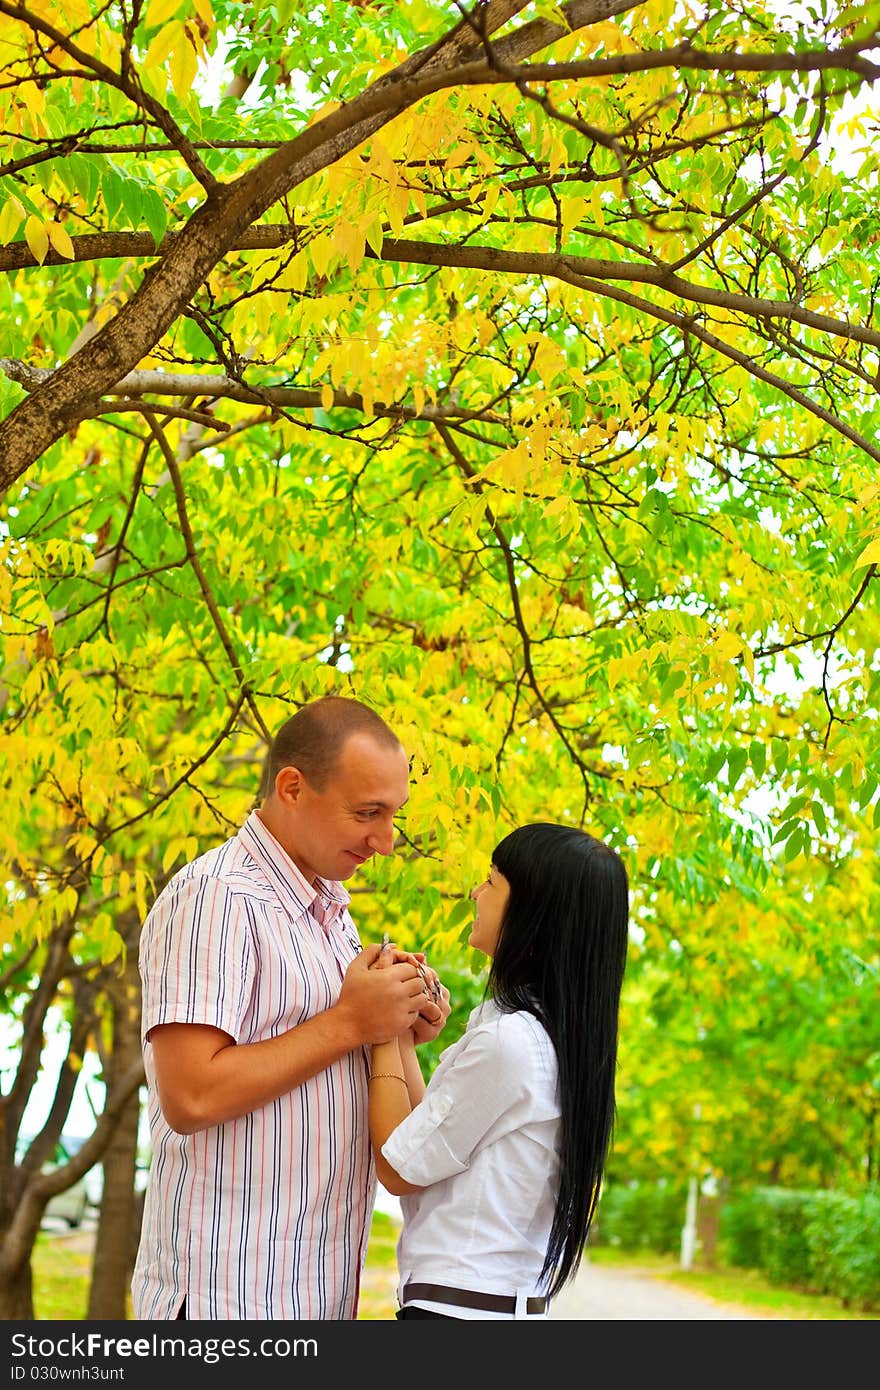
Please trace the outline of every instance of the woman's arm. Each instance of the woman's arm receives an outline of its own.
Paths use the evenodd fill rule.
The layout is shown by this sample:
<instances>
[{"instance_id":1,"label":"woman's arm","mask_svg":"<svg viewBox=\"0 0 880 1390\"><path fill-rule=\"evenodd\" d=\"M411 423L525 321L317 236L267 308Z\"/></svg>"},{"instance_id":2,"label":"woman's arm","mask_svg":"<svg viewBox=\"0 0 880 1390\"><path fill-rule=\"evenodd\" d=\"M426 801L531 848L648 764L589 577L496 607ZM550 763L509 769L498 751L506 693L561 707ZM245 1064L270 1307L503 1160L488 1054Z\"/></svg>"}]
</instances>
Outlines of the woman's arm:
<instances>
[{"instance_id":1,"label":"woman's arm","mask_svg":"<svg viewBox=\"0 0 880 1390\"><path fill-rule=\"evenodd\" d=\"M410 1029L397 1039L400 1049L400 1053L412 1110L418 1105L424 1096L426 1088L416 1048L414 1030Z\"/></svg>"},{"instance_id":2,"label":"woman's arm","mask_svg":"<svg viewBox=\"0 0 880 1390\"><path fill-rule=\"evenodd\" d=\"M392 1132L421 1100L425 1087L411 1034L408 1030L403 1038L372 1046L372 1063L369 1087L369 1119L371 1140L378 1178L387 1191L395 1195L402 1195L421 1189L408 1183L394 1170L381 1153L382 1146Z\"/></svg>"}]
</instances>

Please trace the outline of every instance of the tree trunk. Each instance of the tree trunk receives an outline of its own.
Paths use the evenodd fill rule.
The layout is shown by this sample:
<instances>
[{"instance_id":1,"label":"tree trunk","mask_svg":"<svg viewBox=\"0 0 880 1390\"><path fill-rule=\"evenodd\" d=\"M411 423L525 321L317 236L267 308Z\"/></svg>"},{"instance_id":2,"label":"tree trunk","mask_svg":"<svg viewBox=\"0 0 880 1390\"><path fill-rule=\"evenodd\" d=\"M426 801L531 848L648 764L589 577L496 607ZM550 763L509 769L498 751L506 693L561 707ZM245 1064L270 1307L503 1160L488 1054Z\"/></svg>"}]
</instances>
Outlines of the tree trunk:
<instances>
[{"instance_id":1,"label":"tree trunk","mask_svg":"<svg viewBox=\"0 0 880 1390\"><path fill-rule=\"evenodd\" d=\"M139 1092L135 1090L121 1112L118 1124L104 1157L104 1181L94 1253L87 1317L96 1320L124 1320L127 1316L127 1299L132 1267L132 1232L140 1207L134 1188L140 1108ZM140 1056L140 993L136 951L127 951L124 975L113 1004L113 1041L108 1092L112 1094L114 1081L123 1075Z\"/></svg>"},{"instance_id":2,"label":"tree trunk","mask_svg":"<svg viewBox=\"0 0 880 1390\"><path fill-rule=\"evenodd\" d=\"M16 1320L31 1321L35 1318L31 1261L45 1203L30 1192L26 1192L11 1210L7 1209L0 1221L0 1321Z\"/></svg>"},{"instance_id":3,"label":"tree trunk","mask_svg":"<svg viewBox=\"0 0 880 1390\"><path fill-rule=\"evenodd\" d=\"M0 1259L0 1321L34 1321L32 1273L29 1252L27 1257L22 1262L9 1265L4 1259Z\"/></svg>"}]
</instances>

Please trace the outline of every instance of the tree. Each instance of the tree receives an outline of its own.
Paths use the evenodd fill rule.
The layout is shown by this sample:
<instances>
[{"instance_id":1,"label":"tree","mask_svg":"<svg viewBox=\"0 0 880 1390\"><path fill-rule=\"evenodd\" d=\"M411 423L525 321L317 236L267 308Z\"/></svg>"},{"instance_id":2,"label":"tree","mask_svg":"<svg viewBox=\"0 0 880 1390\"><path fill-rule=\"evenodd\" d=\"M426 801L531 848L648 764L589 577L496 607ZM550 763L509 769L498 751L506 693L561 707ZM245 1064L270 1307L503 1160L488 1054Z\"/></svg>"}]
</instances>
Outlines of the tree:
<instances>
[{"instance_id":1,"label":"tree","mask_svg":"<svg viewBox=\"0 0 880 1390\"><path fill-rule=\"evenodd\" d=\"M692 1034L726 973L759 994L780 948L778 934L739 940L742 912L803 913L803 952L843 1000L839 958L825 959L817 890L873 852L877 799L878 347L878 153L867 139L880 9L820 5L796 19L763 4L548 3L239 5L182 0L0 4L7 149L1 169L0 470L4 497L2 732L10 822L2 831L9 899L8 964L22 1002L54 929L64 922L84 982L122 965L120 922L141 918L164 875L233 830L254 801L266 738L298 702L329 689L355 692L388 713L413 755L414 788L399 855L377 869L356 901L359 923L452 950L493 843L517 820L570 818L617 844L628 859L636 925L627 990L650 1011L683 979L676 967L692 921L717 920L726 940L718 966L688 976L680 1026ZM635 1092L639 1076L665 1066L682 1096L688 1076L672 1044L631 1058L632 1127L648 1126L662 1090ZM791 1094L794 1166L819 1161L801 1121L811 1077ZM877 952L857 917L845 946L876 972ZM844 1173L857 1172L864 1136L848 1131ZM745 1046L730 1018L729 1047Z\"/></svg>"}]
</instances>

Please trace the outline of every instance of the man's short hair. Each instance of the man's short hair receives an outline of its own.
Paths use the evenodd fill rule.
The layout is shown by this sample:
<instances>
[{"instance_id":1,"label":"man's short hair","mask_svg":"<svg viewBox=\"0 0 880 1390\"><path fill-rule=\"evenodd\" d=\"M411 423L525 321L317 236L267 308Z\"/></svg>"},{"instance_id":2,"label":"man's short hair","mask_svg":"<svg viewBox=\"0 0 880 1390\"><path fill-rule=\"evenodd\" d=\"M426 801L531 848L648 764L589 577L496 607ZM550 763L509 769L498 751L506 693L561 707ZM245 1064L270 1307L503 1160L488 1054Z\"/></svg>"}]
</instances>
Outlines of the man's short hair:
<instances>
[{"instance_id":1,"label":"man's short hair","mask_svg":"<svg viewBox=\"0 0 880 1390\"><path fill-rule=\"evenodd\" d=\"M401 747L400 741L382 718L372 709L356 699L327 695L303 706L279 728L265 760L260 795L264 798L273 792L277 773L284 767L296 767L317 790L322 790L335 770L345 744L352 735L359 733L369 734L380 746Z\"/></svg>"}]
</instances>

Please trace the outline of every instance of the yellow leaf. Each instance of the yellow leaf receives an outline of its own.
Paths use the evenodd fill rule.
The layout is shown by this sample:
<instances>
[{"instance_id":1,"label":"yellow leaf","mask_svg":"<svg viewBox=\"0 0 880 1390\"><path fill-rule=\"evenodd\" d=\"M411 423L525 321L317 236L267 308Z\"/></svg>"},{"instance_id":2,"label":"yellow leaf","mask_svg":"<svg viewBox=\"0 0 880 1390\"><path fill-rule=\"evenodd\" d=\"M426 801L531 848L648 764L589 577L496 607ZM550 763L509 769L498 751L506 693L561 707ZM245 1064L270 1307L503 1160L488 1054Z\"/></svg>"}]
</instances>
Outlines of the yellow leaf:
<instances>
[{"instance_id":1,"label":"yellow leaf","mask_svg":"<svg viewBox=\"0 0 880 1390\"><path fill-rule=\"evenodd\" d=\"M328 236L320 236L310 244L309 252L315 273L322 278L326 276L334 250Z\"/></svg>"},{"instance_id":2,"label":"yellow leaf","mask_svg":"<svg viewBox=\"0 0 880 1390\"><path fill-rule=\"evenodd\" d=\"M867 545L858 558L855 563L854 568L858 568L877 563L880 563L880 537L877 537Z\"/></svg>"},{"instance_id":3,"label":"yellow leaf","mask_svg":"<svg viewBox=\"0 0 880 1390\"><path fill-rule=\"evenodd\" d=\"M259 295L254 302L253 317L261 334L268 334L273 322L273 308L267 295Z\"/></svg>"},{"instance_id":4,"label":"yellow leaf","mask_svg":"<svg viewBox=\"0 0 880 1390\"><path fill-rule=\"evenodd\" d=\"M33 116L39 116L44 113L46 101L44 92L34 83L24 83L20 89L20 94L23 96L29 112Z\"/></svg>"},{"instance_id":5,"label":"yellow leaf","mask_svg":"<svg viewBox=\"0 0 880 1390\"><path fill-rule=\"evenodd\" d=\"M166 846L162 860L162 867L163 873L167 871L177 858L180 853L181 848L181 844L179 840L170 840Z\"/></svg>"},{"instance_id":6,"label":"yellow leaf","mask_svg":"<svg viewBox=\"0 0 880 1390\"><path fill-rule=\"evenodd\" d=\"M586 199L579 196L567 198L562 202L561 214L562 220L562 233L564 238L568 237L572 230L582 218L587 205Z\"/></svg>"},{"instance_id":7,"label":"yellow leaf","mask_svg":"<svg viewBox=\"0 0 880 1390\"><path fill-rule=\"evenodd\" d=\"M74 260L75 254L73 243L66 229L56 222L51 222L45 225L49 240L58 254L69 260Z\"/></svg>"},{"instance_id":8,"label":"yellow leaf","mask_svg":"<svg viewBox=\"0 0 880 1390\"><path fill-rule=\"evenodd\" d=\"M185 0L151 0L145 18L145 28L158 28L163 25L183 8Z\"/></svg>"},{"instance_id":9,"label":"yellow leaf","mask_svg":"<svg viewBox=\"0 0 880 1390\"><path fill-rule=\"evenodd\" d=\"M165 25L154 38L148 47L143 60L143 67L146 71L151 72L162 68L171 50L182 42L187 43L184 26L179 21Z\"/></svg>"},{"instance_id":10,"label":"yellow leaf","mask_svg":"<svg viewBox=\"0 0 880 1390\"><path fill-rule=\"evenodd\" d=\"M18 199L13 195L8 198L0 211L0 243L10 242L25 217L25 209Z\"/></svg>"},{"instance_id":11,"label":"yellow leaf","mask_svg":"<svg viewBox=\"0 0 880 1390\"><path fill-rule=\"evenodd\" d=\"M322 407L325 411L329 411L332 407L334 403L334 391L332 385L325 383L321 389L321 403Z\"/></svg>"},{"instance_id":12,"label":"yellow leaf","mask_svg":"<svg viewBox=\"0 0 880 1390\"><path fill-rule=\"evenodd\" d=\"M25 224L25 238L29 248L39 264L43 263L49 248L49 238L45 227L35 216L30 215Z\"/></svg>"},{"instance_id":13,"label":"yellow leaf","mask_svg":"<svg viewBox=\"0 0 880 1390\"><path fill-rule=\"evenodd\" d=\"M171 54L169 66L174 90L179 99L185 103L189 97L198 68L198 61L192 45L184 32L182 39L175 47Z\"/></svg>"},{"instance_id":14,"label":"yellow leaf","mask_svg":"<svg viewBox=\"0 0 880 1390\"><path fill-rule=\"evenodd\" d=\"M714 643L715 653L723 660L730 660L742 650L742 642L735 634L728 631L721 633Z\"/></svg>"},{"instance_id":15,"label":"yellow leaf","mask_svg":"<svg viewBox=\"0 0 880 1390\"><path fill-rule=\"evenodd\" d=\"M213 28L215 21L212 7L209 0L194 0L195 9L197 13L207 26Z\"/></svg>"}]
</instances>

